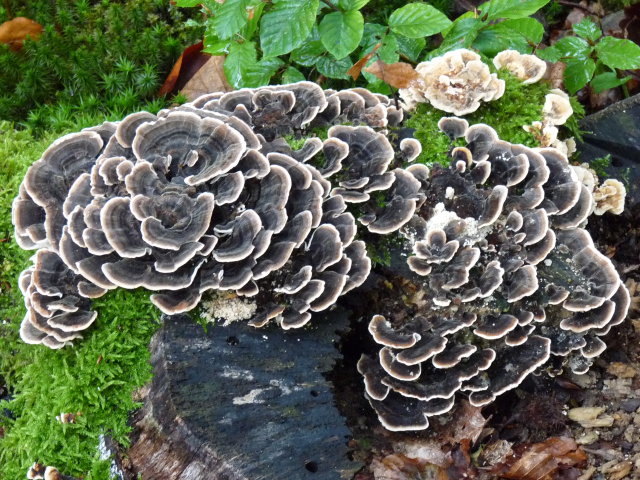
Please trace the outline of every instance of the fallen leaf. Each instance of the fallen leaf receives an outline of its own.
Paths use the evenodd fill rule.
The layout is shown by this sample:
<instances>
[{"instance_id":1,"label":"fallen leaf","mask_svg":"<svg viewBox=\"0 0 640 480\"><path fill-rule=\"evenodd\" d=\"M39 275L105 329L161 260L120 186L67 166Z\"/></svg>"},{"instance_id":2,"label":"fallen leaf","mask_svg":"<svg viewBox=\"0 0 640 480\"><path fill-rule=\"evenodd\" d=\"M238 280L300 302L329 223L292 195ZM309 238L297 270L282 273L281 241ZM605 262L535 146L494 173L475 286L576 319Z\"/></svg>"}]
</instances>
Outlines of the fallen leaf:
<instances>
[{"instance_id":1,"label":"fallen leaf","mask_svg":"<svg viewBox=\"0 0 640 480\"><path fill-rule=\"evenodd\" d=\"M568 410L567 414L568 418L578 423L585 428L596 428L609 427L613 425L614 419L609 415L599 416L605 411L605 407L578 407Z\"/></svg>"},{"instance_id":2,"label":"fallen leaf","mask_svg":"<svg viewBox=\"0 0 640 480\"><path fill-rule=\"evenodd\" d=\"M21 49L26 38L29 37L34 40L38 40L44 28L38 23L26 17L18 17L0 24L0 43L8 44L11 50L16 51Z\"/></svg>"},{"instance_id":3,"label":"fallen leaf","mask_svg":"<svg viewBox=\"0 0 640 480\"><path fill-rule=\"evenodd\" d=\"M347 72L348 75L351 76L354 81L360 76L362 70L368 61L372 58L376 51L380 48L382 44L378 42L371 51L362 58L355 63Z\"/></svg>"},{"instance_id":4,"label":"fallen leaf","mask_svg":"<svg viewBox=\"0 0 640 480\"><path fill-rule=\"evenodd\" d=\"M411 458L401 454L392 454L384 457L380 460L376 459L372 461L371 468L374 474L375 480L411 480L418 479L449 480L449 477L443 468L420 459Z\"/></svg>"},{"instance_id":5,"label":"fallen leaf","mask_svg":"<svg viewBox=\"0 0 640 480\"><path fill-rule=\"evenodd\" d=\"M184 94L190 102L203 94L224 91L231 91L233 88L227 81L223 68L225 56L210 56L203 66L196 72L180 91L183 95Z\"/></svg>"},{"instance_id":6,"label":"fallen leaf","mask_svg":"<svg viewBox=\"0 0 640 480\"><path fill-rule=\"evenodd\" d=\"M203 42L199 43L186 48L175 63L171 71L163 84L157 93L158 97L172 93L176 93L185 86L185 85L206 62L211 56L203 53L202 54Z\"/></svg>"},{"instance_id":7,"label":"fallen leaf","mask_svg":"<svg viewBox=\"0 0 640 480\"><path fill-rule=\"evenodd\" d=\"M437 429L438 433L438 439L443 443L448 443L452 445L461 443L467 439L474 443L476 442L482 433L487 421L481 412L481 407L474 407L467 400L463 400L458 403L451 421L446 423L443 429Z\"/></svg>"},{"instance_id":8,"label":"fallen leaf","mask_svg":"<svg viewBox=\"0 0 640 480\"><path fill-rule=\"evenodd\" d=\"M633 466L632 462L628 461L623 461L607 469L605 473L607 474L607 480L622 480L627 478Z\"/></svg>"},{"instance_id":9,"label":"fallen leaf","mask_svg":"<svg viewBox=\"0 0 640 480\"><path fill-rule=\"evenodd\" d=\"M619 378L632 378L636 376L637 372L631 365L621 362L611 362L607 368L607 372Z\"/></svg>"},{"instance_id":10,"label":"fallen leaf","mask_svg":"<svg viewBox=\"0 0 640 480\"><path fill-rule=\"evenodd\" d=\"M408 88L413 82L417 82L419 80L419 76L413 66L404 62L398 62L391 64L387 64L378 59L377 61L364 70L372 74L394 88Z\"/></svg>"},{"instance_id":11,"label":"fallen leaf","mask_svg":"<svg viewBox=\"0 0 640 480\"><path fill-rule=\"evenodd\" d=\"M507 459L505 463L494 467L490 472L504 478L516 480L551 480L558 471L579 465L587 460L587 455L576 443L573 439L565 437L551 437L544 442L533 444L521 444L514 447L514 455Z\"/></svg>"}]
</instances>

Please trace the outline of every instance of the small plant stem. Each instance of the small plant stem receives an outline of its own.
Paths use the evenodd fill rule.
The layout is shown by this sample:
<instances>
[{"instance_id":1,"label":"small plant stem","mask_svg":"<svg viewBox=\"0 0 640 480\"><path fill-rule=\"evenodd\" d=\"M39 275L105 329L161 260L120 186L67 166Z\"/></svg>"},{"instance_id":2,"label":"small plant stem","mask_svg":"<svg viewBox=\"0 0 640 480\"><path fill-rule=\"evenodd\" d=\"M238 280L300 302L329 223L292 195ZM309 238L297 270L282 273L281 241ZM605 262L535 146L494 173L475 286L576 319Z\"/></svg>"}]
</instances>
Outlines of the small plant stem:
<instances>
[{"instance_id":1,"label":"small plant stem","mask_svg":"<svg viewBox=\"0 0 640 480\"><path fill-rule=\"evenodd\" d=\"M335 11L341 12L339 11L342 11L328 0L321 0L321 2L329 7Z\"/></svg>"}]
</instances>

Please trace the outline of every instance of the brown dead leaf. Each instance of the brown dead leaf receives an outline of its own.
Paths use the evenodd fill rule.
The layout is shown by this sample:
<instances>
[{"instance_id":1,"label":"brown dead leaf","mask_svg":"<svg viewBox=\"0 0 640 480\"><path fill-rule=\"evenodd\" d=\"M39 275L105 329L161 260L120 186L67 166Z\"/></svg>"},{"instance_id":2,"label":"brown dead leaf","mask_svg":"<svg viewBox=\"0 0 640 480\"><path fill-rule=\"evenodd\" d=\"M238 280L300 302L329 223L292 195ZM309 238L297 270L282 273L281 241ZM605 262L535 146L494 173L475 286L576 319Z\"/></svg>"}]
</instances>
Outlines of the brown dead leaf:
<instances>
[{"instance_id":1,"label":"brown dead leaf","mask_svg":"<svg viewBox=\"0 0 640 480\"><path fill-rule=\"evenodd\" d=\"M371 468L376 479L393 480L411 480L418 479L449 480L449 477L443 468L420 459L411 458L401 454L392 454L384 457L380 460L375 459L372 461Z\"/></svg>"},{"instance_id":2,"label":"brown dead leaf","mask_svg":"<svg viewBox=\"0 0 640 480\"><path fill-rule=\"evenodd\" d=\"M348 75L351 76L354 81L360 76L362 70L368 61L372 58L376 51L383 45L379 43L374 46L374 48L362 58L355 63L347 72Z\"/></svg>"},{"instance_id":3,"label":"brown dead leaf","mask_svg":"<svg viewBox=\"0 0 640 480\"><path fill-rule=\"evenodd\" d=\"M637 372L632 366L626 363L620 362L611 362L607 368L607 372L619 378L632 378L636 376Z\"/></svg>"},{"instance_id":4,"label":"brown dead leaf","mask_svg":"<svg viewBox=\"0 0 640 480\"><path fill-rule=\"evenodd\" d=\"M455 412L451 421L446 423L442 429L437 428L438 438L442 443L448 443L452 445L460 443L467 439L474 443L476 442L482 433L487 420L481 413L482 408L472 406L468 401L462 400L456 407Z\"/></svg>"},{"instance_id":5,"label":"brown dead leaf","mask_svg":"<svg viewBox=\"0 0 640 480\"><path fill-rule=\"evenodd\" d=\"M417 82L420 77L412 65L402 62L398 62L391 64L387 64L379 60L364 70L374 75L389 85L395 88L408 88L413 82Z\"/></svg>"},{"instance_id":6,"label":"brown dead leaf","mask_svg":"<svg viewBox=\"0 0 640 480\"><path fill-rule=\"evenodd\" d=\"M578 465L587 460L587 455L577 444L573 439L565 437L551 437L544 442L533 444L521 444L513 448L515 454L503 464L494 467L491 472L504 478L518 480L552 480L555 473L562 469Z\"/></svg>"},{"instance_id":7,"label":"brown dead leaf","mask_svg":"<svg viewBox=\"0 0 640 480\"><path fill-rule=\"evenodd\" d=\"M11 50L16 51L21 49L26 38L29 37L34 40L38 40L44 28L38 23L26 17L18 17L0 24L0 43L8 44Z\"/></svg>"},{"instance_id":8,"label":"brown dead leaf","mask_svg":"<svg viewBox=\"0 0 640 480\"><path fill-rule=\"evenodd\" d=\"M225 56L210 56L206 62L191 78L180 91L183 94L191 101L204 94L209 93L225 91L231 91L233 88L227 81L223 68Z\"/></svg>"},{"instance_id":9,"label":"brown dead leaf","mask_svg":"<svg viewBox=\"0 0 640 480\"><path fill-rule=\"evenodd\" d=\"M171 71L163 84L157 93L158 97L172 93L176 93L185 86L185 85L206 62L211 56L203 53L202 54L203 42L187 47L175 63Z\"/></svg>"}]
</instances>

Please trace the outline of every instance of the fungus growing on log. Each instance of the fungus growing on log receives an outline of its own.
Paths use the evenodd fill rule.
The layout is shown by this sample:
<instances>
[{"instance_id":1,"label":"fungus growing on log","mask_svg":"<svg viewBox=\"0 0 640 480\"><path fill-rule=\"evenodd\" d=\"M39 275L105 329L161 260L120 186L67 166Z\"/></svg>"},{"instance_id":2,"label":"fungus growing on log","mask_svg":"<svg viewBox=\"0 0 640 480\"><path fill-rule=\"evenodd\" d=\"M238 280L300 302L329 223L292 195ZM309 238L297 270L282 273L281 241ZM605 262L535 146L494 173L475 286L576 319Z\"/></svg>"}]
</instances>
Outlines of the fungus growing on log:
<instances>
[{"instance_id":1,"label":"fungus growing on log","mask_svg":"<svg viewBox=\"0 0 640 480\"><path fill-rule=\"evenodd\" d=\"M333 306L339 296L363 283L372 267L363 242L356 239L356 218L347 211L348 203L362 202L363 220L369 230L385 233L399 229L412 215L417 201L418 181L401 169L387 171L396 154L387 136L373 129L399 124L403 115L387 97L359 88L341 92L323 89L310 82L237 91L202 97L191 103L155 114L137 112L116 123L108 123L57 139L28 171L12 209L17 241L23 248L36 249L35 264L24 272L21 282L28 312L20 330L24 341L60 348L73 342L96 319L90 301L117 287L150 289L152 302L168 315L193 309L207 290L228 291L241 297L249 297L259 306L250 323L258 327L275 318L284 329L303 327L314 313ZM328 138L309 137L298 151L290 148L282 135L308 135L311 127L329 128ZM403 160L411 161L420 153L421 144L414 139L405 139L399 147ZM378 205L370 195L388 196L388 205Z\"/></svg>"},{"instance_id":2,"label":"fungus growing on log","mask_svg":"<svg viewBox=\"0 0 640 480\"><path fill-rule=\"evenodd\" d=\"M436 165L414 177L421 183L416 193L426 199L400 232L405 235L409 269L415 274L412 280L424 301L419 305L408 305L402 315L396 315L392 303L387 312L381 311L370 320L369 329L380 349L377 357L363 355L357 366L365 381L366 395L385 428L396 431L427 429L430 417L443 414L453 408L455 395L465 394L473 406L488 405L499 395L518 386L530 373L546 368L564 368L583 374L606 346L600 337L625 318L631 299L611 261L596 249L590 236L580 225L592 211L593 199L587 188L581 183L564 155L552 148L532 149L500 140L494 130L484 124L469 127L457 119L441 119L439 127L453 139L464 136L468 145L453 149L450 169ZM460 159L458 149L463 147L472 157L471 163Z\"/></svg>"},{"instance_id":3,"label":"fungus growing on log","mask_svg":"<svg viewBox=\"0 0 640 480\"><path fill-rule=\"evenodd\" d=\"M489 101L498 99L505 93L505 80L498 79L496 74L490 73L488 66L482 62L480 56L475 52L465 49L457 49L429 61L418 64L416 70L420 77L418 82L406 89L400 89L400 94L408 109L412 109L417 103L428 102L435 108L460 116L475 112L479 107L481 101Z\"/></svg>"}]
</instances>

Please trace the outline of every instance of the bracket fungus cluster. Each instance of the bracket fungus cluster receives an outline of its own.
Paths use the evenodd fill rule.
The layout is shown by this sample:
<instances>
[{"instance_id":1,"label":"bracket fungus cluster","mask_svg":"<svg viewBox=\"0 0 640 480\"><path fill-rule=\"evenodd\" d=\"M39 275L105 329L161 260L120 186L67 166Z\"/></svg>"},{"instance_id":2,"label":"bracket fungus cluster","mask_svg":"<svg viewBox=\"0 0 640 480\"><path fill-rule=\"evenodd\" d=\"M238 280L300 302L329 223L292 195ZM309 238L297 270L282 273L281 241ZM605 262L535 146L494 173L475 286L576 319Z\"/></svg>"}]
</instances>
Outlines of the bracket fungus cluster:
<instances>
[{"instance_id":1,"label":"bracket fungus cluster","mask_svg":"<svg viewBox=\"0 0 640 480\"><path fill-rule=\"evenodd\" d=\"M402 142L398 155L384 134L374 130L401 123L403 114L387 97L361 89L335 92L307 82L206 95L189 104L157 113L137 112L116 123L108 123L60 138L28 170L12 209L17 241L24 249L36 249L34 265L23 273L20 282L28 312L20 328L23 341L60 348L77 338L97 318L90 301L115 288L145 288L153 292L150 300L168 315L193 309L206 290L230 291L242 297L255 297L260 307L250 322L259 327L275 317L284 329L304 326L314 313L335 304L337 297L359 286L368 276L371 266L363 241L356 240L356 218L346 211L349 203L358 202L366 214L361 220L371 231L390 232L409 220L415 206L418 182L402 170L388 171L394 157L411 160L420 153L420 143L411 138ZM299 135L313 127L329 127L326 141L312 136L298 149L293 151L282 135ZM380 207L370 198L373 192L387 199L389 205Z\"/></svg>"},{"instance_id":2,"label":"bracket fungus cluster","mask_svg":"<svg viewBox=\"0 0 640 480\"><path fill-rule=\"evenodd\" d=\"M274 319L283 329L298 328L366 280L372 265L359 233L400 236L408 247L408 279L420 288L424 301L397 315L391 306L372 317L368 330L380 347L377 357L363 356L357 366L365 381L366 394L384 427L393 430L427 429L430 417L450 411L458 393L467 394L472 405L484 406L543 366L554 372L567 367L579 374L606 348L600 337L624 319L631 300L610 260L597 251L583 224L593 209L593 197L561 152L552 148L533 149L500 140L493 128L454 117L443 117L437 125L452 141L450 168L413 163L421 152L421 143L401 129L404 113L388 97L359 88L342 91L324 90L309 81L293 84L210 94L182 106L152 114L143 112L60 138L28 170L12 211L19 246L35 250L34 263L19 278L27 309L20 331L23 341L59 349L80 337L96 318L90 301L117 287L149 289L153 303L168 315L193 309L208 289L255 301L256 311L243 305L238 319L251 314L250 324L259 327ZM481 102L501 97L505 86L472 51L458 50L418 66L424 88L401 92L407 102L429 100L435 107L461 115L476 110ZM552 96L544 112L560 125L567 105ZM306 139L296 150L285 138ZM311 132L317 127L327 132L324 141Z\"/></svg>"},{"instance_id":3,"label":"bracket fungus cluster","mask_svg":"<svg viewBox=\"0 0 640 480\"><path fill-rule=\"evenodd\" d=\"M481 101L485 102L498 99L505 93L505 80L498 79L496 73L490 73L489 67L481 61L480 55L467 49L459 49L448 52L440 57L418 64L416 70L420 79L408 88L400 90L400 94L408 110L418 103L428 102L436 108L460 116L474 112L480 107Z\"/></svg>"},{"instance_id":4,"label":"bracket fungus cluster","mask_svg":"<svg viewBox=\"0 0 640 480\"><path fill-rule=\"evenodd\" d=\"M407 262L426 301L407 316L390 311L373 316L368 329L380 347L377 358L363 355L357 367L364 377L367 396L383 425L390 430L420 430L429 427L429 417L450 411L459 392L467 395L473 406L489 405L497 396L518 386L527 375L546 366L552 374L564 367L583 374L606 346L601 337L625 318L631 299L611 261L596 249L589 234L581 226L591 212L593 198L560 152L550 148L533 149L500 140L493 129L480 123L469 127L463 119L443 117L438 126L453 139L464 138L467 146L452 148L450 168L414 165L406 169L422 183L419 191L426 199L402 230L411 249Z\"/></svg>"}]
</instances>

